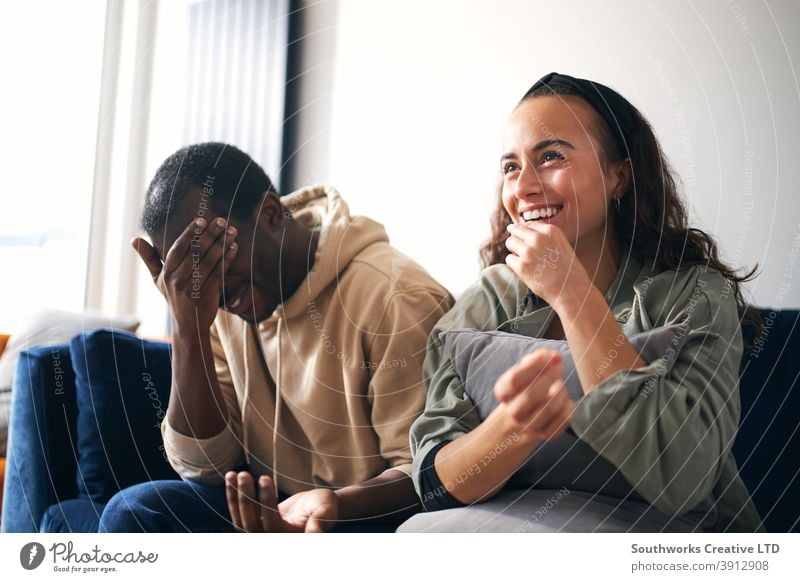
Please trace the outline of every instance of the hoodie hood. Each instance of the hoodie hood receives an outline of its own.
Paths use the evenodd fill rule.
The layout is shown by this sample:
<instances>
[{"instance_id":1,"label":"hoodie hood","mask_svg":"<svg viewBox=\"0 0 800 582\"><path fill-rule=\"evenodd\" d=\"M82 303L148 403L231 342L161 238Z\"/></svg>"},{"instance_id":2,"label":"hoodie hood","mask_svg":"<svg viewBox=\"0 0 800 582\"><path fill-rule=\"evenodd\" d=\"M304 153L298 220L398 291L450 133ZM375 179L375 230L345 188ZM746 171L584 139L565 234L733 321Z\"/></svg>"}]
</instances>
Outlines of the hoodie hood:
<instances>
[{"instance_id":1,"label":"hoodie hood","mask_svg":"<svg viewBox=\"0 0 800 582\"><path fill-rule=\"evenodd\" d=\"M304 228L321 230L313 267L295 293L280 305L270 319L276 317L291 318L305 312L309 303L315 299L329 285L335 282L342 271L347 268L352 259L369 246L379 242L390 242L385 229L380 223L363 216L351 217L348 206L335 189L329 186L320 184L306 187L283 197L281 201L297 223Z\"/></svg>"},{"instance_id":2,"label":"hoodie hood","mask_svg":"<svg viewBox=\"0 0 800 582\"><path fill-rule=\"evenodd\" d=\"M256 325L221 309L210 333L217 377L228 409L229 428L208 439L194 439L178 433L164 421L164 443L172 464L183 478L220 485L225 472L245 462L255 476L271 474L277 490L289 495L317 487L342 487L366 481L390 468L411 474L411 456L408 447L408 427L424 408L424 383L421 371L428 335L435 322L450 308L453 299L419 266L390 246L384 227L366 217L353 217L337 191L327 186L313 186L298 191L280 200L302 228L318 229L318 243L312 268L296 292L266 319Z\"/></svg>"}]
</instances>

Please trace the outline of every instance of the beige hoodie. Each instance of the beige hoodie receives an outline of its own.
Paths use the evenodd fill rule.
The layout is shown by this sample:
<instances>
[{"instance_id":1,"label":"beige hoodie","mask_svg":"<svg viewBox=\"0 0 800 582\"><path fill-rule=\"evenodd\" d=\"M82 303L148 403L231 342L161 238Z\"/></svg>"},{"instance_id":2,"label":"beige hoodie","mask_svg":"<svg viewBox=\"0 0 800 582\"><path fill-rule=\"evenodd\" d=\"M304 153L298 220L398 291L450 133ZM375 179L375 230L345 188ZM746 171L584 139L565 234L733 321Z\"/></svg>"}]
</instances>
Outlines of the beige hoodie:
<instances>
[{"instance_id":1,"label":"beige hoodie","mask_svg":"<svg viewBox=\"0 0 800 582\"><path fill-rule=\"evenodd\" d=\"M228 411L228 428L209 439L196 439L176 432L165 419L161 428L168 460L183 479L221 485L225 472L246 461L254 475L271 474L282 493L291 494L317 487L340 487L363 482L392 467L410 475L409 427L425 406L422 366L429 331L452 304L452 296L418 265L391 247L383 226L365 217L351 217L344 201L333 188L313 185L281 199L301 226L321 228L314 266L298 290L267 319L256 326L220 309L211 332L216 371Z\"/></svg>"}]
</instances>

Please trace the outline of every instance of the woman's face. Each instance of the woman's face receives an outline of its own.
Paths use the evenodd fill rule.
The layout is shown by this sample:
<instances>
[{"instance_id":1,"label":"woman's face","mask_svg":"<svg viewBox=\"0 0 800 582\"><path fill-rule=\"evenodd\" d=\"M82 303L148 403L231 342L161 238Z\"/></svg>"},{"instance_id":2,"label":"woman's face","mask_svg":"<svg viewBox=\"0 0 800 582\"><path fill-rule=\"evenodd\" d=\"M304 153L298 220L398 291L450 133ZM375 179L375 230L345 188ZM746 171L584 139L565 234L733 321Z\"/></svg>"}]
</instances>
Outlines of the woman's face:
<instances>
[{"instance_id":1,"label":"woman's face","mask_svg":"<svg viewBox=\"0 0 800 582\"><path fill-rule=\"evenodd\" d=\"M523 224L532 221L547 222L559 227L576 250L578 246L602 244L613 236L613 226L608 220L612 195L622 193L622 183L626 178L627 164L609 164L607 169L602 162L604 157L595 134L599 116L588 103L575 96L542 96L530 99L518 106L509 120L504 140L504 152L501 159L503 205L514 223Z\"/></svg>"}]
</instances>

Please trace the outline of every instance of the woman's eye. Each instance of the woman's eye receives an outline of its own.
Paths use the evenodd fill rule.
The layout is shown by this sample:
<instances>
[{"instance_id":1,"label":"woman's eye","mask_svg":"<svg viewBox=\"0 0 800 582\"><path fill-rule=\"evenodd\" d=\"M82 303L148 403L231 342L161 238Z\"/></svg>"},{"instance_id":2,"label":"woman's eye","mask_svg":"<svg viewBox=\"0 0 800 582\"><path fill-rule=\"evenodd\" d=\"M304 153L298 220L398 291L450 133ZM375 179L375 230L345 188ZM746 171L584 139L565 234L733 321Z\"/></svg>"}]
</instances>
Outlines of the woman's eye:
<instances>
[{"instance_id":1,"label":"woman's eye","mask_svg":"<svg viewBox=\"0 0 800 582\"><path fill-rule=\"evenodd\" d=\"M516 163L510 162L506 163L503 167L503 174L507 174L518 169L518 165Z\"/></svg>"},{"instance_id":2,"label":"woman's eye","mask_svg":"<svg viewBox=\"0 0 800 582\"><path fill-rule=\"evenodd\" d=\"M547 162L557 160L564 160L563 156L559 153L555 151L546 151L542 156L542 162Z\"/></svg>"}]
</instances>

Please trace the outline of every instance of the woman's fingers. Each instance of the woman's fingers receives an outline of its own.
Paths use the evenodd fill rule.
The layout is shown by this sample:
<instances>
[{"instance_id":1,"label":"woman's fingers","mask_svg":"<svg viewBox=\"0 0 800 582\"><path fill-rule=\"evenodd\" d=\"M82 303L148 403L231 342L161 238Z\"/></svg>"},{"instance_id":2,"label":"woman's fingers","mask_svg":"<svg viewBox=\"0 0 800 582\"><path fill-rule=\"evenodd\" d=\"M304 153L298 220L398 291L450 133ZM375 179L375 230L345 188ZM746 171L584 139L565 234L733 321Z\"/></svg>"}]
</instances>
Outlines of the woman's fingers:
<instances>
[{"instance_id":1,"label":"woman's fingers","mask_svg":"<svg viewBox=\"0 0 800 582\"><path fill-rule=\"evenodd\" d=\"M514 423L519 426L521 431L532 433L545 440L556 437L562 433L570 424L575 405L569 396L564 381L558 377L547 386L540 381L537 386L520 394L506 406L507 413Z\"/></svg>"},{"instance_id":2,"label":"woman's fingers","mask_svg":"<svg viewBox=\"0 0 800 582\"><path fill-rule=\"evenodd\" d=\"M532 429L536 431L542 437L548 439L560 434L566 427L567 422L571 417L571 412L573 404L566 391L566 387L562 380L557 380L550 388L548 392L548 399L545 405L543 405L532 420Z\"/></svg>"},{"instance_id":3,"label":"woman's fingers","mask_svg":"<svg viewBox=\"0 0 800 582\"><path fill-rule=\"evenodd\" d=\"M517 237L512 234L512 235L507 238L505 242L505 245L510 252L518 256L519 256L525 253L528 247L523 240Z\"/></svg>"},{"instance_id":4,"label":"woman's fingers","mask_svg":"<svg viewBox=\"0 0 800 582\"><path fill-rule=\"evenodd\" d=\"M553 411L552 415L549 419L538 431L542 438L548 440L559 436L570 426L573 412L576 404L567 396L560 402L560 407Z\"/></svg>"},{"instance_id":5,"label":"woman's fingers","mask_svg":"<svg viewBox=\"0 0 800 582\"><path fill-rule=\"evenodd\" d=\"M560 393L553 393L550 388L563 383L560 378L543 380L542 384L521 394L508 405L509 414L518 423L525 425L526 430L530 429L538 432L537 428L543 426L549 419L555 410L561 407L562 402Z\"/></svg>"},{"instance_id":6,"label":"woman's fingers","mask_svg":"<svg viewBox=\"0 0 800 582\"><path fill-rule=\"evenodd\" d=\"M549 240L554 235L556 230L560 230L557 226L544 223L539 223L534 221L523 224L511 224L506 228L511 237L515 237L521 241L527 246L534 246L542 244L545 240Z\"/></svg>"},{"instance_id":7,"label":"woman's fingers","mask_svg":"<svg viewBox=\"0 0 800 582\"><path fill-rule=\"evenodd\" d=\"M539 380L545 381L547 388L557 378L563 374L563 364L559 353L551 350L541 349L525 356L517 364L504 373L497 381L494 391L498 401L508 403Z\"/></svg>"}]
</instances>

